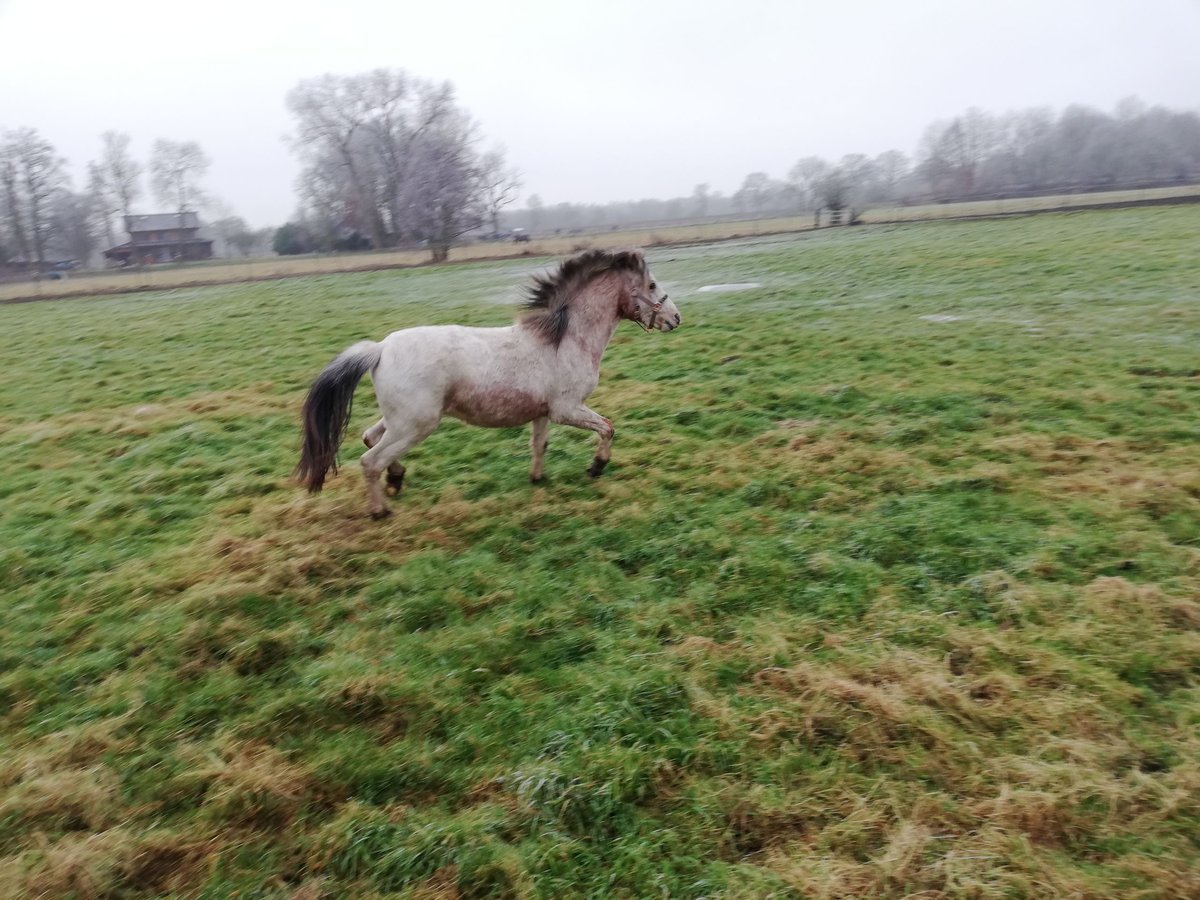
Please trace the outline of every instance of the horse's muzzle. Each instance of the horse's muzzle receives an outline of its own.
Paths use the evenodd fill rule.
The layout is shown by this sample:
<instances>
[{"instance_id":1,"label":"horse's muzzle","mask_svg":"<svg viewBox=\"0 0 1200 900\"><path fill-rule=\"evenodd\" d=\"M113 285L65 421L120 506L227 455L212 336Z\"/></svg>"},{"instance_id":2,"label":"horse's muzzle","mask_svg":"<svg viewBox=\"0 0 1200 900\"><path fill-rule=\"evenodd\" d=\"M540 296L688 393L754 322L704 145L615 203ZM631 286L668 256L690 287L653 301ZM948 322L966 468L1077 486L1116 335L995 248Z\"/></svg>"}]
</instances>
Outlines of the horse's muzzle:
<instances>
[{"instance_id":1,"label":"horse's muzzle","mask_svg":"<svg viewBox=\"0 0 1200 900\"><path fill-rule=\"evenodd\" d=\"M664 332L672 331L681 324L681 315L677 307L664 295L662 299L654 305L650 326Z\"/></svg>"}]
</instances>

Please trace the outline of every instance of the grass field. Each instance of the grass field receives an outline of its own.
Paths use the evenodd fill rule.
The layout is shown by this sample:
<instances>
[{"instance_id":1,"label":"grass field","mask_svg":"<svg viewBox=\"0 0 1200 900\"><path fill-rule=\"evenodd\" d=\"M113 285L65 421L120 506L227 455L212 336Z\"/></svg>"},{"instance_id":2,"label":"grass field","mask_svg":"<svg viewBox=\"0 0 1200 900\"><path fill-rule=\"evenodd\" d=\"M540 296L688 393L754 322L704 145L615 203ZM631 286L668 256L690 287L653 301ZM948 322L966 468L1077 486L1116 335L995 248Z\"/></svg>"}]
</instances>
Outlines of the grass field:
<instances>
[{"instance_id":1,"label":"grass field","mask_svg":"<svg viewBox=\"0 0 1200 900\"><path fill-rule=\"evenodd\" d=\"M423 322L507 323L533 261L485 263L0 307L0 584L0 897L350 897L1200 897L1200 206L850 229L650 252L655 274L679 303L685 326L669 336L620 329L591 405L617 424L612 466L590 482L591 437L553 428L545 485L528 485L527 432L444 427L409 457L409 484L390 521L369 521L355 465L312 498L290 483L302 393L317 370L352 340ZM351 433L371 421L375 402L363 386ZM707 283L762 283L739 294L697 293Z\"/></svg>"},{"instance_id":2,"label":"grass field","mask_svg":"<svg viewBox=\"0 0 1200 900\"><path fill-rule=\"evenodd\" d=\"M428 265L428 250L389 250L380 252L265 258L249 260L214 260L197 264L80 273L65 280L0 284L0 302L188 287L201 285ZM560 236L542 236L532 243L518 245L508 241L467 243L453 248L451 258L454 262L475 261L517 256L565 255L590 247L660 246L807 231L813 229L813 217L808 214L800 216L666 226ZM861 218L868 224L926 221L952 218L1002 216L1099 205L1134 204L1196 198L1200 193L1200 185L1182 185L1175 187L868 209Z\"/></svg>"}]
</instances>

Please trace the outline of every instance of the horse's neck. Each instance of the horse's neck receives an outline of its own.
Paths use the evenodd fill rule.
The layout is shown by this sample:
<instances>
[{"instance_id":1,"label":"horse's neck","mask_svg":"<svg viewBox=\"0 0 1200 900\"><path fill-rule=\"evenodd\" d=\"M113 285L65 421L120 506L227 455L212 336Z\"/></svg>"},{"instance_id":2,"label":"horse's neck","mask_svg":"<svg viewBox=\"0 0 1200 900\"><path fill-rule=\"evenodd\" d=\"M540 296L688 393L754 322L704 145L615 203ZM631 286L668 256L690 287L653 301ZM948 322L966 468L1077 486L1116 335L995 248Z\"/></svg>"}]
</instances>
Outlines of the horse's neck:
<instances>
[{"instance_id":1,"label":"horse's neck","mask_svg":"<svg viewBox=\"0 0 1200 900\"><path fill-rule=\"evenodd\" d=\"M620 321L616 313L617 299L607 291L597 291L573 309L567 330L561 346L576 348L583 358L598 370L605 350L611 340Z\"/></svg>"}]
</instances>

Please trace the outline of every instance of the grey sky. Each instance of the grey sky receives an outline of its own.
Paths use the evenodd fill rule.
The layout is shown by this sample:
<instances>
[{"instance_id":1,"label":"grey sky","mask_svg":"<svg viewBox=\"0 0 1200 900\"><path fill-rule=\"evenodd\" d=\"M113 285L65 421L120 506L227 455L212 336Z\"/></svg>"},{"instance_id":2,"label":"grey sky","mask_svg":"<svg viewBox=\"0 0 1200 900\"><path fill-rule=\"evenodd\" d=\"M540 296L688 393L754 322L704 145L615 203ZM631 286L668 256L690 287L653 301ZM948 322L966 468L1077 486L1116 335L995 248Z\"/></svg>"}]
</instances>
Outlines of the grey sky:
<instances>
[{"instance_id":1,"label":"grey sky","mask_svg":"<svg viewBox=\"0 0 1200 900\"><path fill-rule=\"evenodd\" d=\"M1125 95L1179 109L1200 109L1200 0L896 0L684 2L554 2L535 0L430 3L395 0L203 0L186 4L128 0L116 6L88 0L0 0L0 127L37 127L69 160L78 186L106 128L129 132L143 161L155 137L198 141L213 160L208 189L254 225L281 224L295 208L293 182L299 167L283 138L292 128L283 97L298 80L328 72L348 74L384 65L455 83L461 103L478 119L488 143L503 144L526 181L523 197L538 192L546 203L687 195L699 181L731 193L748 172L760 170L781 178L799 157L901 149L912 154L925 125L974 105L992 111L1080 102L1109 110Z\"/></svg>"}]
</instances>

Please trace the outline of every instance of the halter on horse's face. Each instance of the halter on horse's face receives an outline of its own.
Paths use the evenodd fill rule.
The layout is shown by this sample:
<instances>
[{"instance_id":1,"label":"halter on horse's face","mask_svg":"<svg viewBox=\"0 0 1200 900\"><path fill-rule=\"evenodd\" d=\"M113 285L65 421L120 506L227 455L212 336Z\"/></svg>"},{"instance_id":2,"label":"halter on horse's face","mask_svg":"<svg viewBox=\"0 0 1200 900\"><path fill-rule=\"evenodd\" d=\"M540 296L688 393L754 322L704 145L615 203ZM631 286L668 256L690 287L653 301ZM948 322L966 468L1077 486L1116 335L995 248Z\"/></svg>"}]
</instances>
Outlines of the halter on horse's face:
<instances>
[{"instance_id":1,"label":"halter on horse's face","mask_svg":"<svg viewBox=\"0 0 1200 900\"><path fill-rule=\"evenodd\" d=\"M662 292L647 269L644 275L633 275L630 292L633 310L629 317L647 332L657 329L665 332L673 330L681 324L681 317L678 309L665 292Z\"/></svg>"}]
</instances>

